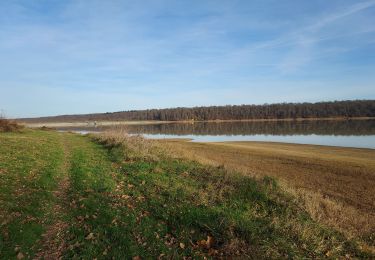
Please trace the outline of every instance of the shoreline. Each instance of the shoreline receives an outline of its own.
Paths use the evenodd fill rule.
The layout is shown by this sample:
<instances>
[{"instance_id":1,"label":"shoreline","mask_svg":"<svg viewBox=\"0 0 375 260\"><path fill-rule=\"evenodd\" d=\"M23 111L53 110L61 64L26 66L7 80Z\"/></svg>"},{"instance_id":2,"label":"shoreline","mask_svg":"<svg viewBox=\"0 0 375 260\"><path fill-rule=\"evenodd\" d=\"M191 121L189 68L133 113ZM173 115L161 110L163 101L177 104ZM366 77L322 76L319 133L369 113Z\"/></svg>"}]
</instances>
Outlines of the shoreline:
<instances>
[{"instance_id":1,"label":"shoreline","mask_svg":"<svg viewBox=\"0 0 375 260\"><path fill-rule=\"evenodd\" d=\"M179 123L183 124L190 123L188 124L201 123L216 123L255 122L289 122L296 121L300 122L305 121L340 121L363 120L375 120L375 117L354 117L350 118L338 117L332 117L330 118L295 118L273 119L252 119L230 120L195 120L173 121L157 121L151 120L125 121L89 121L79 122L81 121L73 122L39 122L31 123L19 121L22 124L26 126L31 128L46 127L79 127L83 126L88 127L100 126L133 125L141 125L164 124L175 124ZM93 123L96 122L96 125Z\"/></svg>"},{"instance_id":2,"label":"shoreline","mask_svg":"<svg viewBox=\"0 0 375 260\"><path fill-rule=\"evenodd\" d=\"M359 147L350 146L328 145L319 144L299 143L288 142L274 141L250 141L252 140L246 141L234 141L230 140L226 141L196 141L190 138L166 138L162 139L152 138L148 138L151 140L170 142L182 142L202 144L209 145L229 145L244 146L249 145L280 146L286 146L299 148L328 149L345 150L349 151L351 150L355 151L362 150L365 152L375 152L375 148Z\"/></svg>"}]
</instances>

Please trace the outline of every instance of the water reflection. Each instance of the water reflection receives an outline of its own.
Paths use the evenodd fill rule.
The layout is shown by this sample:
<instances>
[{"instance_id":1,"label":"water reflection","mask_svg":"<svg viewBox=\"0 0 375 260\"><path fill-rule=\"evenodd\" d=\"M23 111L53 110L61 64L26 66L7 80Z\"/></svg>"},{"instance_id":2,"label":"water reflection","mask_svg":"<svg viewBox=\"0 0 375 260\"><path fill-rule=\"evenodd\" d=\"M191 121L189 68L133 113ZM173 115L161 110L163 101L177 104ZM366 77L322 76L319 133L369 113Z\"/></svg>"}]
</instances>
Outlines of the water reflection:
<instances>
[{"instance_id":1,"label":"water reflection","mask_svg":"<svg viewBox=\"0 0 375 260\"><path fill-rule=\"evenodd\" d=\"M77 127L61 128L58 130L84 132L98 132L113 128L124 128L129 134L142 134L150 138L187 138L196 141L210 142L211 141L259 141L282 142L325 145L367 148L375 149L375 120L350 120L334 121L322 120L320 121L283 121L261 122L208 122L186 123L169 123L159 124L137 125L82 127Z\"/></svg>"},{"instance_id":2,"label":"water reflection","mask_svg":"<svg viewBox=\"0 0 375 260\"><path fill-rule=\"evenodd\" d=\"M309 135L313 134L320 135L375 135L375 120L353 120L351 121L289 121L267 122L224 122L220 123L210 122L206 122L186 124L177 123L152 125L138 125L126 126L129 133L161 134L184 135L257 135L261 134L272 135Z\"/></svg>"},{"instance_id":3,"label":"water reflection","mask_svg":"<svg viewBox=\"0 0 375 260\"><path fill-rule=\"evenodd\" d=\"M342 135L347 136L356 135L375 135L375 120L344 120L340 121L326 120L322 121L283 121L261 122L219 122L175 123L154 124L142 125L125 125L121 127L126 129L127 132L133 134L151 134L174 135L208 135L212 136L221 135L313 135ZM61 128L58 130L83 131L102 131L114 126L109 126L103 127L99 126L97 127L77 127Z\"/></svg>"}]
</instances>

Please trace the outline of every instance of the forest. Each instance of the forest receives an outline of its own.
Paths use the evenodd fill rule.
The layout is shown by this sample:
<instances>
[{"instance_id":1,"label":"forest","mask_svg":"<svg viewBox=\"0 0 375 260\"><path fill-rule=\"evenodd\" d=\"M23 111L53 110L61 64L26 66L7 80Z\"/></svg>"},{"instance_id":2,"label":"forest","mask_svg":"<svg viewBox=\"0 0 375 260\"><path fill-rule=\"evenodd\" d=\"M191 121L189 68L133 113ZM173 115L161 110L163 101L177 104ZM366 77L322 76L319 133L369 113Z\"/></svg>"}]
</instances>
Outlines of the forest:
<instances>
[{"instance_id":1,"label":"forest","mask_svg":"<svg viewBox=\"0 0 375 260\"><path fill-rule=\"evenodd\" d=\"M375 100L349 100L347 101L340 101L309 103L281 103L257 105L236 105L197 107L188 108L184 107L161 109L133 110L127 111L90 114L72 115L65 115L49 117L29 118L19 119L20 121L32 123L33 122L71 122L94 121L146 120L169 121L196 121L219 120L241 120L264 119L295 119L299 118L303 119L314 118L343 118L366 117L375 117Z\"/></svg>"}]
</instances>

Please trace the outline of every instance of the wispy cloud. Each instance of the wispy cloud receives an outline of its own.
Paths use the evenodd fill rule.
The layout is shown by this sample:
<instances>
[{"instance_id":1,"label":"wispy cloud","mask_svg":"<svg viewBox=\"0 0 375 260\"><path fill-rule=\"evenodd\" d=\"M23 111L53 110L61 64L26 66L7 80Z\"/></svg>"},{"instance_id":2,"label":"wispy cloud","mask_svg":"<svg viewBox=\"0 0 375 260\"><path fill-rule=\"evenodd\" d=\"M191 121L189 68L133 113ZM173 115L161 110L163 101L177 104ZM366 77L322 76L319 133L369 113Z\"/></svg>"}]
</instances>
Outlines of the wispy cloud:
<instances>
[{"instance_id":1,"label":"wispy cloud","mask_svg":"<svg viewBox=\"0 0 375 260\"><path fill-rule=\"evenodd\" d=\"M371 1L360 2L352 5L346 8L341 9L335 12L329 14L318 19L317 22L311 25L306 28L306 31L314 31L319 29L338 20L364 10L372 7L375 5L375 1L371 0Z\"/></svg>"},{"instance_id":2,"label":"wispy cloud","mask_svg":"<svg viewBox=\"0 0 375 260\"><path fill-rule=\"evenodd\" d=\"M100 110L141 107L144 99L144 106L161 106L163 101L168 107L176 104L189 106L199 104L244 102L243 95L250 102L266 102L277 99L286 99L277 88L281 89L292 82L313 81L315 75L331 71L327 78L339 80L340 69L347 69L357 61L357 67L373 65L375 61L371 60L366 64L354 59L349 61L349 52L355 50L359 55L367 52L375 38L373 25L375 21L374 11L375 1L358 2L353 0L324 2L319 5L312 1L200 1L196 0L188 1L154 0L147 3L132 1L73 0L52 2L4 0L0 5L0 89L39 89L38 96L43 89L57 100L71 101L73 96L106 97ZM71 103L69 107L79 112L95 110L98 106L91 98ZM8 91L8 97L0 96L0 103L11 107L18 114L16 91ZM29 100L24 103L41 107L41 99L29 95ZM346 61L340 61L340 67L334 62L342 56L348 57ZM371 75L362 69L362 76L371 80ZM60 104L54 113L67 110ZM207 93L222 93L211 97ZM8 102L10 96L14 96L13 102ZM271 97L270 93L278 93L276 97ZM306 88L316 85L306 83ZM202 98L195 93L205 93Z\"/></svg>"},{"instance_id":3,"label":"wispy cloud","mask_svg":"<svg viewBox=\"0 0 375 260\"><path fill-rule=\"evenodd\" d=\"M313 60L315 55L319 55L324 49L317 50L314 48L317 43L337 38L348 37L360 33L371 33L374 29L357 30L353 32L349 27L345 32L338 35L332 30L329 35L330 36L322 35L321 30L326 28L339 20L365 10L374 6L375 6L375 1L368 1L366 2L358 3L343 9L315 18L317 22L315 22L295 32L290 35L291 40L285 40L284 44L293 45L292 49L278 66L283 73L295 72L296 70ZM348 49L353 48L353 46L349 46Z\"/></svg>"}]
</instances>

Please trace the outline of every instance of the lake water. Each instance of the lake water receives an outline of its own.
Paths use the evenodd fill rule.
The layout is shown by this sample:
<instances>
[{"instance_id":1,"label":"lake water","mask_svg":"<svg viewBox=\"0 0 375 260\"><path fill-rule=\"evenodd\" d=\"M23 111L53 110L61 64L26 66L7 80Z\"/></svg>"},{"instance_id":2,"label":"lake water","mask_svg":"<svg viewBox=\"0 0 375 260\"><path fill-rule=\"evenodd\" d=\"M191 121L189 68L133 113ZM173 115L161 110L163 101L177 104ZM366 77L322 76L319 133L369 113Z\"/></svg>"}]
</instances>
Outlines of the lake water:
<instances>
[{"instance_id":1,"label":"lake water","mask_svg":"<svg viewBox=\"0 0 375 260\"><path fill-rule=\"evenodd\" d=\"M322 145L367 148L375 149L375 120L344 120L340 121L328 120L319 120L317 121L296 121L250 122L207 122L185 123L171 123L140 125L126 125L120 127L125 129L130 134L141 134L148 138L186 138L199 142L243 141L256 141L279 142ZM99 127L60 128L59 130L66 130L84 132L100 132L112 127L111 126Z\"/></svg>"}]
</instances>

